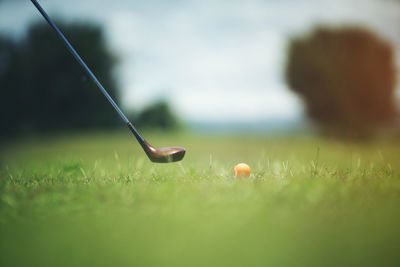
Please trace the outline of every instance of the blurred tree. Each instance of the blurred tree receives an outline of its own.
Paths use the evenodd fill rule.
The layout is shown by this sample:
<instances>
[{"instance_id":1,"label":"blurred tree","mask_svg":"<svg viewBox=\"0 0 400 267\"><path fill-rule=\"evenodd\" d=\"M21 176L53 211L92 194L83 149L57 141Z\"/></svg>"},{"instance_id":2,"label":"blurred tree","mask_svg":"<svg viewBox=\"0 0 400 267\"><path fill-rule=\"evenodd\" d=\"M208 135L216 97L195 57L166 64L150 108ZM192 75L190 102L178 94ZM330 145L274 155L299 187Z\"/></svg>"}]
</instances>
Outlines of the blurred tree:
<instances>
[{"instance_id":1,"label":"blurred tree","mask_svg":"<svg viewBox=\"0 0 400 267\"><path fill-rule=\"evenodd\" d=\"M158 128L164 130L174 130L179 127L179 122L175 115L171 111L166 101L160 101L151 105L146 108L136 117L135 121L135 125L141 128Z\"/></svg>"},{"instance_id":2,"label":"blurred tree","mask_svg":"<svg viewBox=\"0 0 400 267\"><path fill-rule=\"evenodd\" d=\"M289 47L286 71L286 78L291 88L303 97L310 117L330 132L342 134L370 134L379 127L388 124L396 114L394 96L396 72L392 47L387 43L368 31L358 28L347 28L341 29L319 28L312 33L310 37L292 39Z\"/></svg>"},{"instance_id":3,"label":"blurred tree","mask_svg":"<svg viewBox=\"0 0 400 267\"><path fill-rule=\"evenodd\" d=\"M12 41L4 37L0 37L0 84L2 95L1 99L0 120L2 127L1 136L12 135L24 131L43 131L78 128L105 127L113 126L118 121L117 116L102 94L88 77L87 78L79 65L69 53L49 26L43 22L30 27L25 38L19 41ZM57 22L62 30L111 95L116 98L117 87L112 75L112 71L116 61L107 49L101 28L93 25L83 24L72 24L68 25Z\"/></svg>"},{"instance_id":4,"label":"blurred tree","mask_svg":"<svg viewBox=\"0 0 400 267\"><path fill-rule=\"evenodd\" d=\"M13 84L13 80L15 81L19 79L15 72L13 71L18 63L18 50L16 47L16 43L12 40L4 36L0 36L0 87L1 91L0 104L0 122L1 126L0 137L16 133L18 127L15 121L16 117L19 113L19 111L16 107L11 107L11 103L17 104L18 97L18 91L14 88ZM12 111L14 113L9 115Z\"/></svg>"}]
</instances>

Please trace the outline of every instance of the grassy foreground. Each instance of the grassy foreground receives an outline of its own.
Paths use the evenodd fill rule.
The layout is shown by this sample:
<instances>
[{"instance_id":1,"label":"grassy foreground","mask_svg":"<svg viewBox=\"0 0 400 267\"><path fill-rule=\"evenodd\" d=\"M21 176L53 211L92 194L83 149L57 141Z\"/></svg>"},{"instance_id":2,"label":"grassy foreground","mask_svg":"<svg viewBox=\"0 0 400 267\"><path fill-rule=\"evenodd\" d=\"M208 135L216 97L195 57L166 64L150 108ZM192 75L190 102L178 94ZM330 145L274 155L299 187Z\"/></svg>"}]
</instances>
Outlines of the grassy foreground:
<instances>
[{"instance_id":1,"label":"grassy foreground","mask_svg":"<svg viewBox=\"0 0 400 267\"><path fill-rule=\"evenodd\" d=\"M156 146L180 145L188 149L183 162L172 164L151 164L128 133L108 135L104 134L34 139L9 145L2 149L0 161L0 266L400 266L400 143L390 142L359 144L308 138L214 137L172 136L165 138L156 135L147 137ZM254 172L251 178L238 180L233 177L233 166L240 162L247 162Z\"/></svg>"}]
</instances>

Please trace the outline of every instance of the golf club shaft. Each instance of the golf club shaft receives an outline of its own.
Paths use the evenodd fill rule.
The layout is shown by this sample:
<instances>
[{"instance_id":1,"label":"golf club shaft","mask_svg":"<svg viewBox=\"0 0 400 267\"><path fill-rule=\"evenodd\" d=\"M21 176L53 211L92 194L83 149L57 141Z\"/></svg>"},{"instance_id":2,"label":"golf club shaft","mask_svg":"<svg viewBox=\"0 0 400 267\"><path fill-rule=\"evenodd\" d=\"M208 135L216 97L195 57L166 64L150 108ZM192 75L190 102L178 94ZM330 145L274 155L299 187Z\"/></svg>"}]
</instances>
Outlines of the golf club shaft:
<instances>
[{"instance_id":1,"label":"golf club shaft","mask_svg":"<svg viewBox=\"0 0 400 267\"><path fill-rule=\"evenodd\" d=\"M114 101L93 73L85 63L69 42L66 38L54 23L43 9L36 0L31 0L31 1L46 20L50 25L57 33L61 40L63 41L67 48L71 53L84 69L107 99L114 108L118 113L124 122L132 129L132 125L122 111ZM135 137L143 139L136 131Z\"/></svg>"}]
</instances>

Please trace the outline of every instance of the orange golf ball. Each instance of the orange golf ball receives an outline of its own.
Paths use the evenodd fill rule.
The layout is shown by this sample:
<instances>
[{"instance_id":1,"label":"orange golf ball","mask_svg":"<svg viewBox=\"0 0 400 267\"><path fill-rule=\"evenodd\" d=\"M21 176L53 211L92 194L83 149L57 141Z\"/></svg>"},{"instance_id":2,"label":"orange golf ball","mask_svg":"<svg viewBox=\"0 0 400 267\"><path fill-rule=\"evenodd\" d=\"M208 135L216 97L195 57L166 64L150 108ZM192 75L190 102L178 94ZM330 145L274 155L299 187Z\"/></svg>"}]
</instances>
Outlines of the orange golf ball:
<instances>
[{"instance_id":1,"label":"orange golf ball","mask_svg":"<svg viewBox=\"0 0 400 267\"><path fill-rule=\"evenodd\" d=\"M234 173L237 178L246 178L250 176L251 171L250 167L246 164L244 163L238 163L234 168Z\"/></svg>"}]
</instances>

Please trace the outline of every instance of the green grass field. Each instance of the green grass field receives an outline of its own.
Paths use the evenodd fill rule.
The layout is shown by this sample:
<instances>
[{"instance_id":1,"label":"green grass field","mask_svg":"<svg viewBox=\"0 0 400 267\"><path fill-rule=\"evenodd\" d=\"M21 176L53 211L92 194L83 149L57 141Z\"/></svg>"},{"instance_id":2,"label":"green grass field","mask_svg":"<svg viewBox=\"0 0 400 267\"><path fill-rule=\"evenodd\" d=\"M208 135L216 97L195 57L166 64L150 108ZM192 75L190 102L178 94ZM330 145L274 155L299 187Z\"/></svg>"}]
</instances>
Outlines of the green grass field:
<instances>
[{"instance_id":1,"label":"green grass field","mask_svg":"<svg viewBox=\"0 0 400 267\"><path fill-rule=\"evenodd\" d=\"M162 138L158 135L148 136L149 141L156 146L180 145L188 150L183 162L171 164L151 164L129 133L95 134L36 138L3 146L0 162L0 266L400 266L400 142L349 143L306 137L214 137L178 135ZM239 180L233 177L233 166L240 162L247 162L252 168L252 178Z\"/></svg>"}]
</instances>

